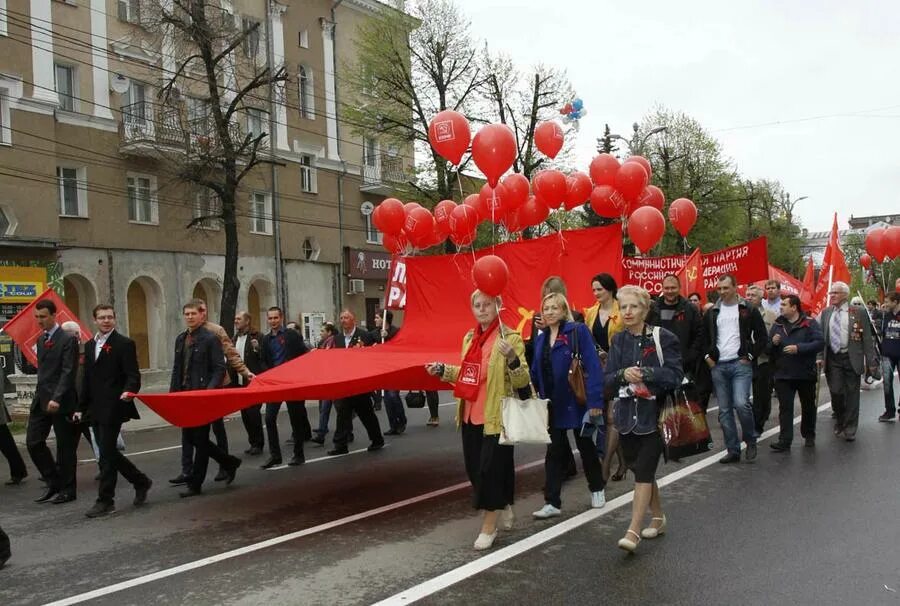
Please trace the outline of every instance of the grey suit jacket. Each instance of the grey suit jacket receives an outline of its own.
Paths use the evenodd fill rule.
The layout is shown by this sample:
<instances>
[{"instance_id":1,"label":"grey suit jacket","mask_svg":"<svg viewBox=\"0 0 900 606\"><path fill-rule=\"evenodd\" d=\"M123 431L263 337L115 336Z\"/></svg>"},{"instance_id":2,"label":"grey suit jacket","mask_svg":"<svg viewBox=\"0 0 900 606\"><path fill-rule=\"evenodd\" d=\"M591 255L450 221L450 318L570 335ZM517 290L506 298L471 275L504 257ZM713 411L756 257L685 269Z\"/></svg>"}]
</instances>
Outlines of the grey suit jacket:
<instances>
[{"instance_id":1,"label":"grey suit jacket","mask_svg":"<svg viewBox=\"0 0 900 606\"><path fill-rule=\"evenodd\" d=\"M873 334L873 329L865 310L851 304L848 308L848 326L849 334L847 351L852 368L857 374L862 375L868 370L868 375L878 378L880 371L878 367ZM820 324L822 328L825 344L823 355L827 367L832 353L830 343L831 320L834 310L834 306L827 306L820 315Z\"/></svg>"}]
</instances>

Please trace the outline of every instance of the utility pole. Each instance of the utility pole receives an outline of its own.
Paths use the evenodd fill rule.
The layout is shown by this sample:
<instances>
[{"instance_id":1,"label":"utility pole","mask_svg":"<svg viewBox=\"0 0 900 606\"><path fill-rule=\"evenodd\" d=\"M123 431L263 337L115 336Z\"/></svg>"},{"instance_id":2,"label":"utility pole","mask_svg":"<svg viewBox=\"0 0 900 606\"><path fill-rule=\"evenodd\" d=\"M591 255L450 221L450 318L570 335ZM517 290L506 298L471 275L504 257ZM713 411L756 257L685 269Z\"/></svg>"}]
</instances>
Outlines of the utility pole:
<instances>
[{"instance_id":1,"label":"utility pole","mask_svg":"<svg viewBox=\"0 0 900 606\"><path fill-rule=\"evenodd\" d=\"M270 157L270 195L272 199L272 213L275 260L276 298L279 306L287 313L288 307L288 300L284 277L284 265L282 255L282 249L280 219L280 202L278 194L278 182L277 165L275 157L276 137L276 123L275 85L270 77L268 88L269 122L268 138ZM274 58L274 42L271 25L272 15L272 0L263 0L266 4L266 61L269 74L275 73Z\"/></svg>"}]
</instances>

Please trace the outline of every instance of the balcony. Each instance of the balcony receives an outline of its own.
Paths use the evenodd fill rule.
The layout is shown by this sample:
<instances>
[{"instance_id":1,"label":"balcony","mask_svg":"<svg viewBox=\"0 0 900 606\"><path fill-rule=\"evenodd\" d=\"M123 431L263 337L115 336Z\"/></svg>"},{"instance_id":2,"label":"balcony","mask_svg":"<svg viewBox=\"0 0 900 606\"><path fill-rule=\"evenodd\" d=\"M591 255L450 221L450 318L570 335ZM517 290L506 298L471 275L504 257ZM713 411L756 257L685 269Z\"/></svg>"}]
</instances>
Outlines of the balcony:
<instances>
[{"instance_id":1,"label":"balcony","mask_svg":"<svg viewBox=\"0 0 900 606\"><path fill-rule=\"evenodd\" d=\"M398 186L411 180L412 176L405 172L401 157L382 155L365 158L363 164L361 191L386 196L393 194L398 188Z\"/></svg>"},{"instance_id":2,"label":"balcony","mask_svg":"<svg viewBox=\"0 0 900 606\"><path fill-rule=\"evenodd\" d=\"M178 108L144 101L124 106L121 110L120 135L120 152L131 155L157 156L161 151L182 149L184 145L184 136Z\"/></svg>"},{"instance_id":3,"label":"balcony","mask_svg":"<svg viewBox=\"0 0 900 606\"><path fill-rule=\"evenodd\" d=\"M189 120L187 124L188 146L188 153L194 155L216 155L220 153L222 148L220 136L211 117L202 117ZM235 122L231 122L228 127L230 141L237 147L242 143L244 135L239 125Z\"/></svg>"}]
</instances>

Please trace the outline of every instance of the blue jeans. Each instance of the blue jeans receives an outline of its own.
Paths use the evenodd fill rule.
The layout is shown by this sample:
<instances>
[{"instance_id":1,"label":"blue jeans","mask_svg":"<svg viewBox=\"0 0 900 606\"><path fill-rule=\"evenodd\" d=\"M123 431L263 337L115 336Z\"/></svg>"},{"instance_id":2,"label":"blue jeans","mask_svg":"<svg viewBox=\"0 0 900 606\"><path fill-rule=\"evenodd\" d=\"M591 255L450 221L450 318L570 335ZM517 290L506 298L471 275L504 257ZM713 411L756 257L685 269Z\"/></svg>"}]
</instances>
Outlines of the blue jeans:
<instances>
[{"instance_id":1,"label":"blue jeans","mask_svg":"<svg viewBox=\"0 0 900 606\"><path fill-rule=\"evenodd\" d=\"M390 429L397 429L406 426L407 422L403 401L400 396L400 392L395 390L385 390L383 398L385 410Z\"/></svg>"},{"instance_id":2,"label":"blue jeans","mask_svg":"<svg viewBox=\"0 0 900 606\"><path fill-rule=\"evenodd\" d=\"M898 367L900 367L900 360L884 356L882 359L882 366L883 388L885 403L885 412L892 416L897 412L897 400L895 399L893 386L894 380L894 376L898 371Z\"/></svg>"},{"instance_id":3,"label":"blue jeans","mask_svg":"<svg viewBox=\"0 0 900 606\"><path fill-rule=\"evenodd\" d=\"M712 379L719 406L718 419L723 432L726 448L730 454L740 454L740 443L734 418L736 411L741 427L743 440L750 444L755 444L757 436L755 429L753 412L749 398L753 375L753 369L752 364L739 360L718 363L711 369Z\"/></svg>"},{"instance_id":4,"label":"blue jeans","mask_svg":"<svg viewBox=\"0 0 900 606\"><path fill-rule=\"evenodd\" d=\"M315 431L321 438L328 434L328 427L330 415L332 407L332 400L320 400L318 409L319 411L319 423L318 427Z\"/></svg>"}]
</instances>

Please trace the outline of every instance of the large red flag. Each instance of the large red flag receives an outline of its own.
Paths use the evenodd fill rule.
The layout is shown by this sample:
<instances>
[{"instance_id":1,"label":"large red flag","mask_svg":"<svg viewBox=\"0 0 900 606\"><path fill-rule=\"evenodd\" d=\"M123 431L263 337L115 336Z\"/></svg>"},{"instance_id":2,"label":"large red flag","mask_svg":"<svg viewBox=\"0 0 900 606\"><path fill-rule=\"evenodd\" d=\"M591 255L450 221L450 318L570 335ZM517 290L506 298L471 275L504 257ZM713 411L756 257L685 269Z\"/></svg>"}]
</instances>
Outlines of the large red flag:
<instances>
[{"instance_id":1,"label":"large red flag","mask_svg":"<svg viewBox=\"0 0 900 606\"><path fill-rule=\"evenodd\" d=\"M681 284L681 293L686 299L691 293L695 292L699 294L701 302L704 306L707 302L706 289L704 284L703 267L703 262L699 247L688 257L684 265L676 274Z\"/></svg>"},{"instance_id":2,"label":"large red flag","mask_svg":"<svg viewBox=\"0 0 900 606\"><path fill-rule=\"evenodd\" d=\"M841 248L838 230L837 217L835 212L831 235L825 253L821 270L813 299L810 306L810 315L817 316L828 304L828 292L833 282L840 281L850 284L851 280L851 275Z\"/></svg>"},{"instance_id":3,"label":"large red flag","mask_svg":"<svg viewBox=\"0 0 900 606\"><path fill-rule=\"evenodd\" d=\"M814 278L814 265L812 257L810 255L802 281L802 286L800 294L801 302L807 308L811 307L815 287Z\"/></svg>"},{"instance_id":4,"label":"large red flag","mask_svg":"<svg viewBox=\"0 0 900 606\"><path fill-rule=\"evenodd\" d=\"M18 346L28 361L37 366L36 345L42 331L33 317L33 310L38 301L45 300L50 300L56 305L57 311L56 320L60 325L68 321L73 321L78 323L81 329L81 338L83 343L92 338L92 334L79 320L76 316L65 304L55 291L47 289L24 308L2 327L2 331L9 335Z\"/></svg>"}]
</instances>

